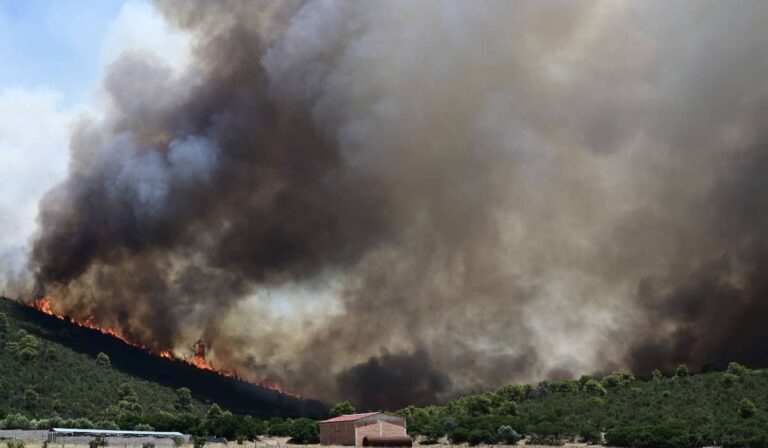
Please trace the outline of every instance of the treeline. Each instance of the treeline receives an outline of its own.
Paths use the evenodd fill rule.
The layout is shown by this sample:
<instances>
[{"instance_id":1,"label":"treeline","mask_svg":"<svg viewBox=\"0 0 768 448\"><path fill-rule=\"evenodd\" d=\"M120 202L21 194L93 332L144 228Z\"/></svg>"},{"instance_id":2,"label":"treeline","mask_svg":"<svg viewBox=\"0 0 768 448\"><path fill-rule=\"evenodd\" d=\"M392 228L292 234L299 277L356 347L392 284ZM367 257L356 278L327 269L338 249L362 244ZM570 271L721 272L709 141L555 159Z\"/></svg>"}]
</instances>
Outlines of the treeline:
<instances>
[{"instance_id":1,"label":"treeline","mask_svg":"<svg viewBox=\"0 0 768 448\"><path fill-rule=\"evenodd\" d=\"M668 376L657 370L649 378L641 379L628 372L614 372L602 378L583 376L577 380L544 381L534 385L506 385L492 392L468 396L451 401L444 406L410 407L400 410L399 414L407 418L409 434L421 437L422 443L436 443L444 438L455 444L513 444L525 437L530 444L559 445L574 441L622 447L689 448L708 446L739 447L768 447L768 371L750 369L732 362L726 371L692 374L684 364Z\"/></svg>"},{"instance_id":2,"label":"treeline","mask_svg":"<svg viewBox=\"0 0 768 448\"><path fill-rule=\"evenodd\" d=\"M85 418L70 419L58 417L31 419L21 413L11 414L0 420L0 429L19 429L28 430L33 429L46 430L56 427L90 429L113 429L151 431L176 431L195 436L223 438L241 443L246 440L255 441L264 436L291 437L290 442L302 444L319 442L318 422L306 418L286 419L275 417L265 420L246 415L235 415L213 403L204 416L180 412L176 413L163 412L149 413L130 411L120 411L111 418L95 421Z\"/></svg>"}]
</instances>

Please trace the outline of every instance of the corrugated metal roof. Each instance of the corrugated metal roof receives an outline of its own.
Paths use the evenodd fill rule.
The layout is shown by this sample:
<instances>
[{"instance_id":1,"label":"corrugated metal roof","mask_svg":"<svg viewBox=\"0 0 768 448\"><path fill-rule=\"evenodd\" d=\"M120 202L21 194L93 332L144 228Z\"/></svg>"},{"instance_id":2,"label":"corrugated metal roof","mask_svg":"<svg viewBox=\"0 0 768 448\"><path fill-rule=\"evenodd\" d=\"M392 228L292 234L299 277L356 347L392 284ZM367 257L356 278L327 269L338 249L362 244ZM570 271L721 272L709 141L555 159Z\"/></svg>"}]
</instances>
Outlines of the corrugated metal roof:
<instances>
[{"instance_id":1,"label":"corrugated metal roof","mask_svg":"<svg viewBox=\"0 0 768 448\"><path fill-rule=\"evenodd\" d=\"M178 432L168 432L146 431L136 431L114 430L90 429L62 428L52 428L53 433L87 434L121 435L140 436L183 436L183 434Z\"/></svg>"},{"instance_id":2,"label":"corrugated metal roof","mask_svg":"<svg viewBox=\"0 0 768 448\"><path fill-rule=\"evenodd\" d=\"M332 423L337 422L352 421L372 416L381 413L379 412L371 412L367 413L363 413L353 414L344 415L321 421L321 423Z\"/></svg>"}]
</instances>

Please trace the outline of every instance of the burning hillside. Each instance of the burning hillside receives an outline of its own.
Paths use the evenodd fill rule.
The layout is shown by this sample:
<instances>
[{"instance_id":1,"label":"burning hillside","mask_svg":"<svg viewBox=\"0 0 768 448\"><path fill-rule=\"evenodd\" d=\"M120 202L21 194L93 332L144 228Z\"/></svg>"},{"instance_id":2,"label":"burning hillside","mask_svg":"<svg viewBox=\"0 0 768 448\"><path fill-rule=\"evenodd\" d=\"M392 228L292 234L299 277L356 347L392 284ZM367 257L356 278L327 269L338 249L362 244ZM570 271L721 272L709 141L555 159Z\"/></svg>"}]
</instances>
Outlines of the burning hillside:
<instances>
[{"instance_id":1,"label":"burning hillside","mask_svg":"<svg viewBox=\"0 0 768 448\"><path fill-rule=\"evenodd\" d=\"M199 369L210 371L222 376L241 380L297 398L301 398L298 393L285 389L275 382L271 381L254 381L243 378L235 371L216 368L205 359L205 344L201 338L193 347L193 353L191 357L181 357L176 355L172 349L154 349L132 340L127 337L118 329L100 326L96 323L94 317L90 316L83 321L78 321L67 316L55 312L51 300L46 297L41 297L32 301L31 306L41 312L77 326L88 328L116 338L129 345L146 351L156 356L163 358L186 363Z\"/></svg>"}]
</instances>

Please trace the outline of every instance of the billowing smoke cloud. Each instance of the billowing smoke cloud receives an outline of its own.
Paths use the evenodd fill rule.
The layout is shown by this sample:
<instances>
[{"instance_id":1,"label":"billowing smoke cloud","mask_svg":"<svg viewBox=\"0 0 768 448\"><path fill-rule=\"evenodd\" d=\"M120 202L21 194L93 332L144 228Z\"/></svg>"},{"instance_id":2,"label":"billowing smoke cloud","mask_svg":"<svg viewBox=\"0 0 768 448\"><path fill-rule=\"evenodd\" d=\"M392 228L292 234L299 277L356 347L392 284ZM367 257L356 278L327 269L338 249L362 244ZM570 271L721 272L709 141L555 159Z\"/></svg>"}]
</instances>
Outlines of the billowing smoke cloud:
<instances>
[{"instance_id":1,"label":"billowing smoke cloud","mask_svg":"<svg viewBox=\"0 0 768 448\"><path fill-rule=\"evenodd\" d=\"M644 370L687 362L695 366L734 359L751 363L768 363L762 342L768 334L760 320L766 307L768 252L765 193L768 34L759 32L768 15L763 2L533 2L477 1L306 2L158 1L157 6L169 22L191 34L195 47L190 67L180 75L145 54L128 54L114 63L104 83L112 107L101 121L84 123L72 137L70 176L43 199L30 269L36 273L38 292L50 295L59 311L115 326L148 345L182 351L202 335L216 363L255 378L269 378L323 400L351 399L366 407L387 408L442 400L458 392L490 388L503 383L626 367Z\"/></svg>"}]
</instances>

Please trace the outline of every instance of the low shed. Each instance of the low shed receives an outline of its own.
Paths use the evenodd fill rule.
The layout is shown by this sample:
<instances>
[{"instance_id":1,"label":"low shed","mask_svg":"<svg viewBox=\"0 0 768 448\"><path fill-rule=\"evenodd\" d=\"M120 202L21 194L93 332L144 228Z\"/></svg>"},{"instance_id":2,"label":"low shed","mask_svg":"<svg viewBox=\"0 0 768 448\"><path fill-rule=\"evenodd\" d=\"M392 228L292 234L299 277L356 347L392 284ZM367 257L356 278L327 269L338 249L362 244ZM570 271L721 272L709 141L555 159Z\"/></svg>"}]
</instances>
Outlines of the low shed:
<instances>
[{"instance_id":1,"label":"low shed","mask_svg":"<svg viewBox=\"0 0 768 448\"><path fill-rule=\"evenodd\" d=\"M405 418L380 412L344 415L319 422L321 445L334 445L363 446L364 437L369 439L385 437L402 437L407 438Z\"/></svg>"}]
</instances>

